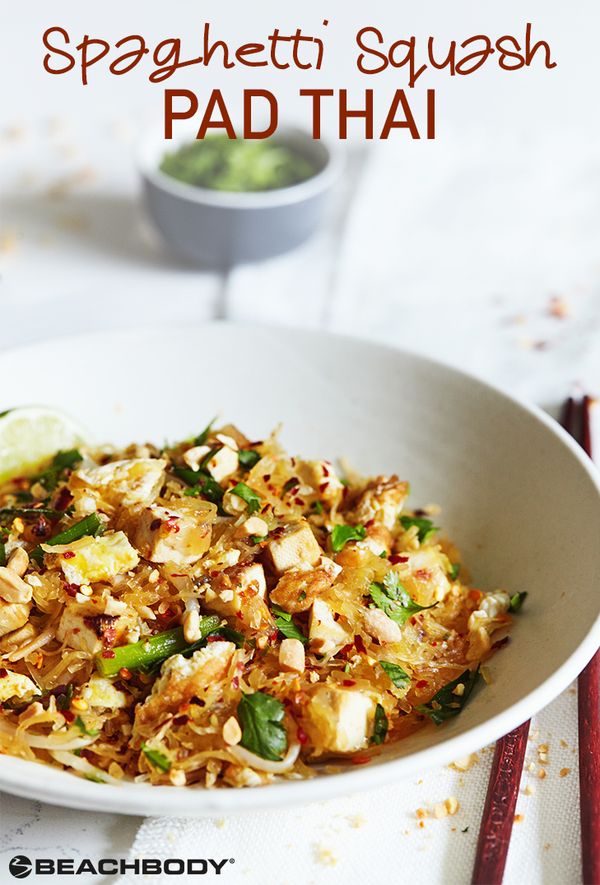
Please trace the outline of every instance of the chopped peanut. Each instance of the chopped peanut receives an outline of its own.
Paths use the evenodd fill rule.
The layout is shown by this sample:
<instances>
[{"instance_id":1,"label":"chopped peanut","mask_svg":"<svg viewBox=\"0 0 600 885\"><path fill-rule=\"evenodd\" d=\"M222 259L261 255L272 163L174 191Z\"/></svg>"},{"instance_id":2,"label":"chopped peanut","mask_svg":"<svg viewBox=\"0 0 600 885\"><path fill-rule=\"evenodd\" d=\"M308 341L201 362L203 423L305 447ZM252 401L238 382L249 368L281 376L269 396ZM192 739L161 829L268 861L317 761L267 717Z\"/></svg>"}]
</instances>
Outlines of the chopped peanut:
<instances>
[{"instance_id":1,"label":"chopped peanut","mask_svg":"<svg viewBox=\"0 0 600 885\"><path fill-rule=\"evenodd\" d=\"M223 725L222 733L225 743L232 746L239 744L242 737L242 732L238 721L234 716L230 716Z\"/></svg>"},{"instance_id":2,"label":"chopped peanut","mask_svg":"<svg viewBox=\"0 0 600 885\"><path fill-rule=\"evenodd\" d=\"M303 644L300 640L293 638L287 638L281 641L279 656L279 662L282 669L300 673L304 671L305 667L305 653Z\"/></svg>"},{"instance_id":3,"label":"chopped peanut","mask_svg":"<svg viewBox=\"0 0 600 885\"><path fill-rule=\"evenodd\" d=\"M23 577L29 565L29 557L26 551L21 547L17 547L10 556L7 565L9 569L16 573L19 577Z\"/></svg>"}]
</instances>

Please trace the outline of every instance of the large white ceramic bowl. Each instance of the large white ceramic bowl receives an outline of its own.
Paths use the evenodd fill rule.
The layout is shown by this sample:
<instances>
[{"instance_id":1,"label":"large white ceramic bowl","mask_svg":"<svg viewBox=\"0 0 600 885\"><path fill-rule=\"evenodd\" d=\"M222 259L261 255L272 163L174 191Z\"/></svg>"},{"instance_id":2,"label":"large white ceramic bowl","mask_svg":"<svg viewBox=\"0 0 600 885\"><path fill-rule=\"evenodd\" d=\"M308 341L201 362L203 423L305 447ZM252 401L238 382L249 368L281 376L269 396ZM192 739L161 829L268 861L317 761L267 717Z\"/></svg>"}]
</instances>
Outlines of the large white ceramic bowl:
<instances>
[{"instance_id":1,"label":"large white ceramic bowl","mask_svg":"<svg viewBox=\"0 0 600 885\"><path fill-rule=\"evenodd\" d=\"M174 440L199 430L217 412L239 424L251 437L258 438L283 421L283 441L290 450L310 456L347 457L363 473L394 471L411 481L413 505L437 502L444 508L440 523L459 545L479 587L529 592L508 646L491 660L492 683L481 690L460 716L439 728L432 726L390 748L376 761L338 774L244 790L100 785L48 767L6 757L0 758L0 788L48 802L82 808L140 814L218 814L315 800L391 782L472 752L515 727L553 699L579 673L600 644L600 485L597 473L585 455L551 419L471 377L423 358L348 338L274 328L213 324L195 328L101 334L40 344L0 355L0 375L4 380L1 408L38 402L65 409L89 427L99 441Z\"/></svg>"}]
</instances>

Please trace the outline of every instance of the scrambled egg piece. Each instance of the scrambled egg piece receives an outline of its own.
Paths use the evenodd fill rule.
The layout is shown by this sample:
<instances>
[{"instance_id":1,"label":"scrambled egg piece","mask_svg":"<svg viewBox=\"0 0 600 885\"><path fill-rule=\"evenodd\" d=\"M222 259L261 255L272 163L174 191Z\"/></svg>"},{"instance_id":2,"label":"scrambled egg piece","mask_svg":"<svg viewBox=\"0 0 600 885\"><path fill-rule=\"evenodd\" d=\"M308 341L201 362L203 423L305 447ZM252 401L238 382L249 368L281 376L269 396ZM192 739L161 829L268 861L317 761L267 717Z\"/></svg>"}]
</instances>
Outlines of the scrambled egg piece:
<instances>
[{"instance_id":1,"label":"scrambled egg piece","mask_svg":"<svg viewBox=\"0 0 600 885\"><path fill-rule=\"evenodd\" d=\"M157 497L165 480L166 461L161 459L137 458L112 462L99 467L83 468L74 472L70 480L70 486L73 491L84 489L88 492L92 490L98 493L105 502L113 506L133 507L151 504Z\"/></svg>"},{"instance_id":2,"label":"scrambled egg piece","mask_svg":"<svg viewBox=\"0 0 600 885\"><path fill-rule=\"evenodd\" d=\"M128 703L125 693L115 688L110 680L101 676L93 675L81 691L81 698L87 702L90 707L94 707L110 709L116 709L125 708Z\"/></svg>"},{"instance_id":3,"label":"scrambled egg piece","mask_svg":"<svg viewBox=\"0 0 600 885\"><path fill-rule=\"evenodd\" d=\"M117 575L133 569L139 562L139 556L124 533L120 531L98 537L86 536L70 544L58 546L42 545L42 549L49 554L56 554L65 577L69 583L80 585L100 581L108 581Z\"/></svg>"},{"instance_id":4,"label":"scrambled egg piece","mask_svg":"<svg viewBox=\"0 0 600 885\"><path fill-rule=\"evenodd\" d=\"M0 703L3 703L14 697L21 699L26 699L38 694L38 688L29 677L21 674L11 672L7 672L7 675L0 677Z\"/></svg>"}]
</instances>

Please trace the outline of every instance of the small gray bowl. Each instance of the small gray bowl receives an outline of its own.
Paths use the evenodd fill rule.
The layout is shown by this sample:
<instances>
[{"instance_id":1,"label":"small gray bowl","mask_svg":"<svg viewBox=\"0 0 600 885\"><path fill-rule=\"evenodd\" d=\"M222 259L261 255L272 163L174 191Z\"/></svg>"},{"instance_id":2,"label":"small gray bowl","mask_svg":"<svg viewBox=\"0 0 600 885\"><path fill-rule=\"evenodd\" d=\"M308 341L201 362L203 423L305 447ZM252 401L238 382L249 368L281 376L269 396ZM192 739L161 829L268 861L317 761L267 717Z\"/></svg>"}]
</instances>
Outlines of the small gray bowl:
<instances>
[{"instance_id":1,"label":"small gray bowl","mask_svg":"<svg viewBox=\"0 0 600 885\"><path fill-rule=\"evenodd\" d=\"M307 180L291 186L262 192L227 192L198 187L180 182L160 171L159 165L165 152L176 150L180 144L193 140L193 132L172 141L154 139L143 145L140 160L145 202L153 221L171 249L194 264L211 267L230 267L240 263L258 261L290 250L307 240L319 227L328 205L331 190L341 170L341 155L338 148L321 140L315 140L302 130L287 126L278 129L277 140L292 147L315 164L317 172Z\"/></svg>"}]
</instances>

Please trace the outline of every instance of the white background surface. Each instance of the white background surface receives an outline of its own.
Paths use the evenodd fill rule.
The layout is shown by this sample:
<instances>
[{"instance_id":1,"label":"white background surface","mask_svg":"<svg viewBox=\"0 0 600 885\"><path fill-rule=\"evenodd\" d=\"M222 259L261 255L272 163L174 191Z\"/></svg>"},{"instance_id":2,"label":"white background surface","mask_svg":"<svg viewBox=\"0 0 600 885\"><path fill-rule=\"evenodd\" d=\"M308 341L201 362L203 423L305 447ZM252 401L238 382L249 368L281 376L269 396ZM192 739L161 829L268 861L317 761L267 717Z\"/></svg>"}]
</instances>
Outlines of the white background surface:
<instances>
[{"instance_id":1,"label":"white background surface","mask_svg":"<svg viewBox=\"0 0 600 885\"><path fill-rule=\"evenodd\" d=\"M367 84L388 95L394 80L352 77L352 34L363 24L378 24L392 38L414 33L456 36L521 32L527 19L552 46L559 68L500 75L491 69L473 77L427 81L438 89L438 138L433 144L397 138L366 151L358 138L327 229L295 254L220 276L177 265L155 238L138 205L133 143L160 114L160 90L137 75L112 79L100 73L85 90L74 79L43 74L40 35L47 26L61 24L78 40L83 32L114 39L134 31L155 37L182 33L191 41L194 27L209 19L229 38L259 39L275 25L315 30L323 16L323 3L307 2L296 10L267 1L252 9L238 2L198 5L183 1L167 11L162 4L134 2L90 7L67 0L52 5L28 1L0 10L0 33L7 35L0 63L0 347L79 330L198 320L225 312L234 319L329 327L375 338L444 358L552 409L578 384L595 393L600 389L599 298L600 123L592 105L598 10L590 1L567 8L559 2L501 3L429 3L426 17L407 4L370 3L328 3L329 52L323 74L273 76L272 72L194 72L191 82L183 73L170 84L202 90L222 84L235 105L242 86L261 85L278 92L293 115L299 112L291 96L302 85L350 86L358 97ZM251 882L366 882L378 871L410 869L411 882L468 882L491 755L487 751L465 776L450 770L424 774L423 781L254 821L199 824L200 856L236 856L228 881ZM567 693L538 718L530 751L532 795L520 795L506 882L578 882L578 846L574 695ZM3 795L0 864L17 852L97 857L127 851L140 820L59 810ZM415 811L453 795L460 800L459 816L417 824ZM539 780L536 747L550 743L548 777ZM564 299L569 315L557 319L549 310L553 295ZM103 354L73 371L95 371L111 355ZM269 871L263 867L266 835L285 834L269 840ZM2 380L2 401L10 406L10 381Z\"/></svg>"}]
</instances>

